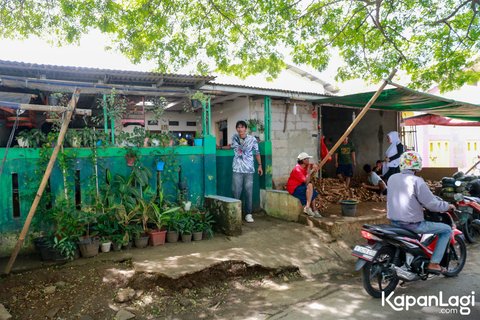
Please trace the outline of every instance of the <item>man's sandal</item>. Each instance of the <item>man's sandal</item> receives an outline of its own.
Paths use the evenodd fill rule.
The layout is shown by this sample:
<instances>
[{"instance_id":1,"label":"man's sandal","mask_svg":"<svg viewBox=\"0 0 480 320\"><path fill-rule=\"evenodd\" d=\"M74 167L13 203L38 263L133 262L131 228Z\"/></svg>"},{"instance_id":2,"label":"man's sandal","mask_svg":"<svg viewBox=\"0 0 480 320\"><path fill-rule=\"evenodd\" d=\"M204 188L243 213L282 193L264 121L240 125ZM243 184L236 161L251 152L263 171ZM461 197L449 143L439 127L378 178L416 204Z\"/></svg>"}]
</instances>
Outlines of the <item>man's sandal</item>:
<instances>
[{"instance_id":1,"label":"man's sandal","mask_svg":"<svg viewBox=\"0 0 480 320\"><path fill-rule=\"evenodd\" d=\"M429 273L437 275L444 274L448 272L448 270L444 267L440 267L440 269L432 269L428 268L425 270Z\"/></svg>"}]
</instances>

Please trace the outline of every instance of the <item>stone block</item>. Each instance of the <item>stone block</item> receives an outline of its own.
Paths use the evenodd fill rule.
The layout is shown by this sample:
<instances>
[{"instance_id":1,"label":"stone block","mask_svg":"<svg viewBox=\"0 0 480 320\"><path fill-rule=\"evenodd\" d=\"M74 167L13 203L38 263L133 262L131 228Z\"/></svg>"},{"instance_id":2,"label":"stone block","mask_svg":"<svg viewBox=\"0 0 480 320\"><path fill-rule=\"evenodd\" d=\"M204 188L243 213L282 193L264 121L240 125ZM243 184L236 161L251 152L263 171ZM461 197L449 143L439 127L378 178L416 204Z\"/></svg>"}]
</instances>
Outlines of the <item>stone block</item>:
<instances>
[{"instance_id":1,"label":"stone block","mask_svg":"<svg viewBox=\"0 0 480 320\"><path fill-rule=\"evenodd\" d=\"M286 191L280 190L261 190L262 201L264 205L264 209L268 215L283 220L297 222L299 215L304 211L299 200L292 196Z\"/></svg>"},{"instance_id":2,"label":"stone block","mask_svg":"<svg viewBox=\"0 0 480 320\"><path fill-rule=\"evenodd\" d=\"M205 209L212 214L215 220L214 227L215 231L223 233L230 236L237 236L242 234L242 204L240 200L232 198L214 195L205 196Z\"/></svg>"}]
</instances>

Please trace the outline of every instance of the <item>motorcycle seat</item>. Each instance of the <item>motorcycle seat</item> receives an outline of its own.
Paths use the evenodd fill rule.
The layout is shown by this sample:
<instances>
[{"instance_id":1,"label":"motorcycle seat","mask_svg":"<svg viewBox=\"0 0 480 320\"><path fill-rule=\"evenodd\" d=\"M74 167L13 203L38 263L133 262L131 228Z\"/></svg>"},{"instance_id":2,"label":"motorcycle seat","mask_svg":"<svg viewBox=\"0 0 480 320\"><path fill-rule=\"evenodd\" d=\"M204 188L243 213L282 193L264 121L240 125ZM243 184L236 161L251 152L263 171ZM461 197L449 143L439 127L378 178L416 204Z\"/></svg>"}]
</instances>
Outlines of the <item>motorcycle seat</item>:
<instances>
[{"instance_id":1,"label":"motorcycle seat","mask_svg":"<svg viewBox=\"0 0 480 320\"><path fill-rule=\"evenodd\" d=\"M376 229L381 232L385 234L392 235L399 235L406 236L411 238L420 240L421 239L421 235L407 229L395 226L388 224L385 224L381 225L377 225L371 226L373 225L368 226L374 231Z\"/></svg>"}]
</instances>

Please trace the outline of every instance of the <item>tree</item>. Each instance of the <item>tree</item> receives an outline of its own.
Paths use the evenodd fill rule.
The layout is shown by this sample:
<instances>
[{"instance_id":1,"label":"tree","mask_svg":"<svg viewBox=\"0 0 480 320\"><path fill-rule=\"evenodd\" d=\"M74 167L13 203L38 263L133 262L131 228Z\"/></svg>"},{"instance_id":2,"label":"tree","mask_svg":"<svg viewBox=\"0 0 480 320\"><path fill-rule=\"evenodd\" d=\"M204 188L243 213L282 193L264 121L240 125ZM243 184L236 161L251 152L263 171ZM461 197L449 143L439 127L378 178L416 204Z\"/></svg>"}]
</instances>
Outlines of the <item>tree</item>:
<instances>
[{"instance_id":1,"label":"tree","mask_svg":"<svg viewBox=\"0 0 480 320\"><path fill-rule=\"evenodd\" d=\"M396 67L410 75L412 87L426 88L436 81L442 90L448 90L480 79L480 73L471 69L479 57L480 41L479 0L264 0L260 1L242 0L53 0L4 0L0 6L0 37L27 37L31 35L54 35L59 43L78 41L81 35L94 28L112 36L113 46L134 62L144 59L156 61L159 72L174 71L194 61L197 72L207 73L212 65L219 70L242 77L252 74L264 72L274 77L285 67L285 61L291 59L294 63L310 65L320 71L326 69L334 48L346 63L338 70L338 81L360 77L366 80L378 81Z\"/></svg>"}]
</instances>

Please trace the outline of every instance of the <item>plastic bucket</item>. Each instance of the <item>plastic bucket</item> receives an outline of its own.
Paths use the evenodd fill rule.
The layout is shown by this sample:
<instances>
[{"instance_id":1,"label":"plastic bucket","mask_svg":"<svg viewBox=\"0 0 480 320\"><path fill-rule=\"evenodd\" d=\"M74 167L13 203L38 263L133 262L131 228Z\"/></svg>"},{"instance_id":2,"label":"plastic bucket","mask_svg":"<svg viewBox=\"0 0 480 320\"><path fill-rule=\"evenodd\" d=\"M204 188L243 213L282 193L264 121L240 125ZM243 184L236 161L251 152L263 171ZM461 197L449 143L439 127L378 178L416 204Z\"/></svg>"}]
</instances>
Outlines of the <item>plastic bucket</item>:
<instances>
[{"instance_id":1,"label":"plastic bucket","mask_svg":"<svg viewBox=\"0 0 480 320\"><path fill-rule=\"evenodd\" d=\"M356 214L356 212L358 201L354 200L342 200L341 202L340 200L342 215L347 216L355 216Z\"/></svg>"},{"instance_id":2,"label":"plastic bucket","mask_svg":"<svg viewBox=\"0 0 480 320\"><path fill-rule=\"evenodd\" d=\"M195 138L194 141L194 145L197 146L202 146L203 144L203 139L201 138Z\"/></svg>"},{"instance_id":3,"label":"plastic bucket","mask_svg":"<svg viewBox=\"0 0 480 320\"><path fill-rule=\"evenodd\" d=\"M158 161L156 165L157 171L163 171L164 169L165 162L161 161Z\"/></svg>"}]
</instances>

